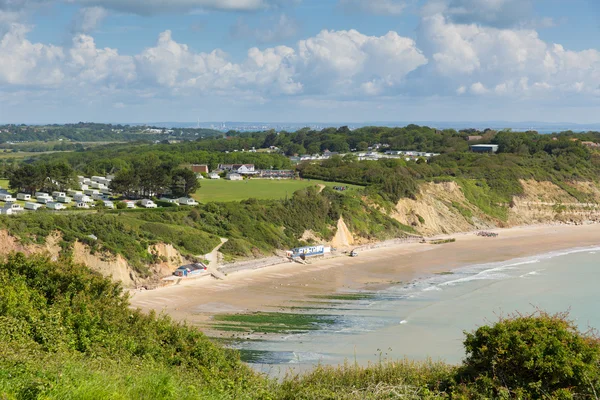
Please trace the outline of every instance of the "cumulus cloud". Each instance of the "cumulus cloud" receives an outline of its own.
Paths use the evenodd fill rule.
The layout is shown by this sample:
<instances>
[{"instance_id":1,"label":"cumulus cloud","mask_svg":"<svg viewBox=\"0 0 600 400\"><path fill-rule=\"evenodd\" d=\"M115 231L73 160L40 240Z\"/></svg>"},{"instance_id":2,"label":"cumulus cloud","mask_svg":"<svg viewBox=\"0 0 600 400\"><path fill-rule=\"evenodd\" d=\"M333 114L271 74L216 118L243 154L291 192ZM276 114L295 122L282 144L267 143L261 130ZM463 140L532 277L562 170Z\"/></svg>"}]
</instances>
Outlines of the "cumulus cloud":
<instances>
[{"instance_id":1,"label":"cumulus cloud","mask_svg":"<svg viewBox=\"0 0 600 400\"><path fill-rule=\"evenodd\" d=\"M398 86L407 74L427 62L411 39L400 37L395 31L380 37L368 36L352 30L348 31L323 31L314 37L299 41L296 47L279 46L262 50L255 48L249 50L246 60L238 64L229 62L223 52L216 50L211 53L193 53L187 46L174 41L170 31L162 33L155 47L149 48L136 57L138 68L147 77L157 84L174 88L192 88L220 90L254 90L260 92L285 94L310 93L352 94L362 91L368 94L376 94Z\"/></svg>"},{"instance_id":2,"label":"cumulus cloud","mask_svg":"<svg viewBox=\"0 0 600 400\"><path fill-rule=\"evenodd\" d=\"M451 22L444 15L438 14L425 18L421 26L420 39L425 43L432 62L433 79L449 82L454 86L469 86L472 94L481 94L492 92L503 95L533 95L553 91L597 94L600 83L600 53L596 50L570 51L557 44L548 44L540 38L536 31L528 29L501 29L473 24L459 24Z\"/></svg>"},{"instance_id":3,"label":"cumulus cloud","mask_svg":"<svg viewBox=\"0 0 600 400\"><path fill-rule=\"evenodd\" d=\"M348 11L368 12L373 14L382 15L398 15L402 13L407 6L407 0L340 0L339 5L344 9Z\"/></svg>"},{"instance_id":4,"label":"cumulus cloud","mask_svg":"<svg viewBox=\"0 0 600 400\"><path fill-rule=\"evenodd\" d=\"M295 19L291 18L284 14L282 14L274 18L260 19L257 27L250 26L245 19L240 18L232 28L231 33L233 37L238 38L254 39L261 43L271 43L288 39L294 37L298 33L299 25Z\"/></svg>"},{"instance_id":5,"label":"cumulus cloud","mask_svg":"<svg viewBox=\"0 0 600 400\"><path fill-rule=\"evenodd\" d=\"M33 43L25 38L30 28L19 24L11 24L7 32L5 32L0 41L0 84L27 86L51 86L58 85L65 78L61 68L64 57L63 49L56 46Z\"/></svg>"}]
</instances>

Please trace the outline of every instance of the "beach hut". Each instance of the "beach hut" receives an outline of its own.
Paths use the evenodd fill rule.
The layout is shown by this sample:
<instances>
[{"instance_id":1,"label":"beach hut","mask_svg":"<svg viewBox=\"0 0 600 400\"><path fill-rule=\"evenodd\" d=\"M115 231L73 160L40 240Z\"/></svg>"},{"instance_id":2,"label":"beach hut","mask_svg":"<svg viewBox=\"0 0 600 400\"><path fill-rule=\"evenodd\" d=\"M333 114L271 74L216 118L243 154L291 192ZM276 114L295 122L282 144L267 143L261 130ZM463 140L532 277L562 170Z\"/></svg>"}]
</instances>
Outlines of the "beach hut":
<instances>
[{"instance_id":1,"label":"beach hut","mask_svg":"<svg viewBox=\"0 0 600 400\"><path fill-rule=\"evenodd\" d=\"M34 202L26 202L25 205L25 209L28 210L37 211L40 207L41 209L42 205Z\"/></svg>"},{"instance_id":2,"label":"beach hut","mask_svg":"<svg viewBox=\"0 0 600 400\"><path fill-rule=\"evenodd\" d=\"M31 200L31 195L23 193L19 193L18 192L17 197L18 200L29 201Z\"/></svg>"}]
</instances>

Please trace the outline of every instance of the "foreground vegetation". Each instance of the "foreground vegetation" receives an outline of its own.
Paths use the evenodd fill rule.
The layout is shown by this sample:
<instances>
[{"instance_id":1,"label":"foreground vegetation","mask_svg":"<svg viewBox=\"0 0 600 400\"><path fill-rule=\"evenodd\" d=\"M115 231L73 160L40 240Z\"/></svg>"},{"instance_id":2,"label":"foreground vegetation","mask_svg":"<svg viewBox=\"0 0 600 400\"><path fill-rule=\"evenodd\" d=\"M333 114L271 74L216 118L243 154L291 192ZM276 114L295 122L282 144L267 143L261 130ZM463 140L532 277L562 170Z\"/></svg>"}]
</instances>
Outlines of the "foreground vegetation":
<instances>
[{"instance_id":1,"label":"foreground vegetation","mask_svg":"<svg viewBox=\"0 0 600 400\"><path fill-rule=\"evenodd\" d=\"M81 266L54 262L38 257L28 259L17 253L0 262L0 398L11 399L283 399L346 399L435 398L468 399L510 398L521 399L593 399L600 388L600 343L595 336L580 333L564 315L537 314L511 317L467 334L465 341L466 358L461 365L456 366L438 362L382 361L365 368L349 364L337 368L321 366L306 374L277 381L258 375L242 363L238 353L216 345L194 328L175 323L165 316L147 315L128 308L128 302L119 286ZM230 323L279 323L294 326L307 326L314 322L293 313L287 318L256 314L245 317L231 317Z\"/></svg>"}]
</instances>

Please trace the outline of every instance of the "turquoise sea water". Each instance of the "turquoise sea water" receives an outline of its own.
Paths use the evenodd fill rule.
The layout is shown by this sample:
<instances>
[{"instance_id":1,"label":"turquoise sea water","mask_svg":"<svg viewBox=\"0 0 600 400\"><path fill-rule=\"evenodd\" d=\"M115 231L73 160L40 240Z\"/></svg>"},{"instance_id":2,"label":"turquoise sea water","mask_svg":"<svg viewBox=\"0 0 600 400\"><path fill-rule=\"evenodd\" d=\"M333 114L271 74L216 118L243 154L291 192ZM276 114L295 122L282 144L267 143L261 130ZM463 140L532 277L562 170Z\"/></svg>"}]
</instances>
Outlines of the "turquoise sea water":
<instances>
[{"instance_id":1,"label":"turquoise sea water","mask_svg":"<svg viewBox=\"0 0 600 400\"><path fill-rule=\"evenodd\" d=\"M472 330L487 323L497 321L498 317L516 312L529 313L539 308L549 312L570 312L570 316L582 330L600 327L600 247L576 249L490 264L473 265L453 270L451 274L424 277L407 285L394 286L378 292L369 300L333 303L332 308L320 312L335 316L337 323L322 330L300 335L291 335L274 340L246 344L241 348L260 351L257 368L270 369L275 365L302 368L320 363L337 365L347 360L365 365L383 359L398 359L406 357L419 360L430 358L459 363L464 355L462 344L464 330Z\"/></svg>"}]
</instances>

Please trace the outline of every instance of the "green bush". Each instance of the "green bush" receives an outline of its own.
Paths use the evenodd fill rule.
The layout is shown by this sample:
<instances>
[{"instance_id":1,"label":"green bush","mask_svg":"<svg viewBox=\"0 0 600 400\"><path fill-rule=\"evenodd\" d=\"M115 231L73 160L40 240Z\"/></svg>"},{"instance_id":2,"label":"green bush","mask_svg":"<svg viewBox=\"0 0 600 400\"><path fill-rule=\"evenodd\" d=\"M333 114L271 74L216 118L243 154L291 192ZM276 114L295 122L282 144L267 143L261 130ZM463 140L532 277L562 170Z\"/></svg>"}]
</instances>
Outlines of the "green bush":
<instances>
[{"instance_id":1,"label":"green bush","mask_svg":"<svg viewBox=\"0 0 600 400\"><path fill-rule=\"evenodd\" d=\"M479 398L489 397L497 398L507 394L515 398L593 398L600 387L600 344L597 337L579 333L576 326L562 314L552 315L541 312L536 315L515 317L504 319L492 326L483 326L472 333L468 333L464 343L467 356L458 375L458 380L472 391L475 387Z\"/></svg>"}]
</instances>

